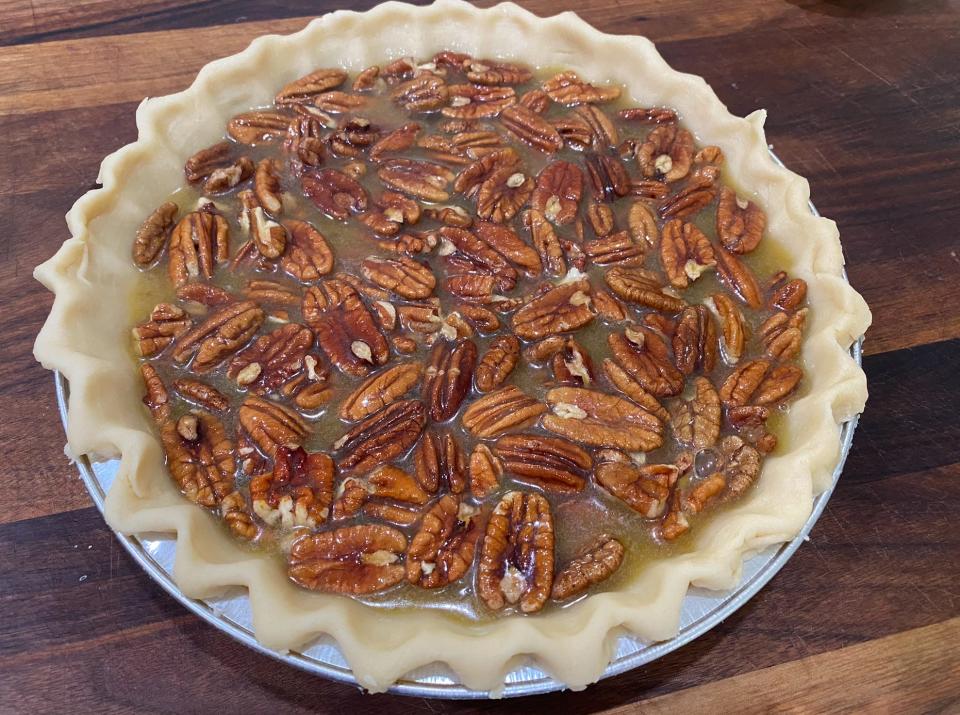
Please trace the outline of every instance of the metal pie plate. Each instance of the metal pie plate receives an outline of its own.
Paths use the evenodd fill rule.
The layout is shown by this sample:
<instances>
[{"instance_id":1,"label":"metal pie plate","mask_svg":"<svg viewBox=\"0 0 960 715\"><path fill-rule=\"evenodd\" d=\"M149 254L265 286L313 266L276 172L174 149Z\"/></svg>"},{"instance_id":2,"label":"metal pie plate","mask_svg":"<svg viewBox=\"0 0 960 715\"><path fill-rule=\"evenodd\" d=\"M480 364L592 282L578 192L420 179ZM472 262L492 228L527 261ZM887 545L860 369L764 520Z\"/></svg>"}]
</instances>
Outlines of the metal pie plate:
<instances>
[{"instance_id":1,"label":"metal pie plate","mask_svg":"<svg viewBox=\"0 0 960 715\"><path fill-rule=\"evenodd\" d=\"M703 634L738 610L778 572L804 541L821 514L836 484L848 455L859 415L842 425L840 458L828 489L814 499L810 516L797 536L788 543L772 546L744 561L740 586L728 591L714 591L691 587L683 602L678 634L670 640L651 643L622 634L616 644L613 657L601 678L608 678L649 663L675 650ZM145 538L116 534L123 547L163 589L188 609L215 627L256 651L312 673L342 682L357 685L352 673L333 639L323 637L303 652L275 652L260 645L253 632L251 614L247 592L239 589L224 597L201 600L189 598L182 594L172 577L176 541L171 538ZM421 697L472 699L489 697L488 692L472 690L458 683L449 670L441 666L427 666L410 674L389 688L391 693ZM507 674L501 696L506 697L540 694L564 689L562 684L534 665L523 665ZM92 463L84 456L77 461L81 476L96 506L103 512L104 498L114 479L120 460ZM59 371L55 376L57 398L62 421L66 425L68 384ZM862 338L851 347L851 356L861 365ZM819 215L811 202L810 210Z\"/></svg>"}]
</instances>

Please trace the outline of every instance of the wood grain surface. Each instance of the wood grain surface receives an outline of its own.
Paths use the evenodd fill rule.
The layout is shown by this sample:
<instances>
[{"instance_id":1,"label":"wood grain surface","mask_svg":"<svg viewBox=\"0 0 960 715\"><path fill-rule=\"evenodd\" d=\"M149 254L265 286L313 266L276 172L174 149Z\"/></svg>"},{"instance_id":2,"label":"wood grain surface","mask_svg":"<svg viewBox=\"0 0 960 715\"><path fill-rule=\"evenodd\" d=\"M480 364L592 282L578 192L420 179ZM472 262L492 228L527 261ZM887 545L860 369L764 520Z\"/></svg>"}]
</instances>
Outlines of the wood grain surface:
<instances>
[{"instance_id":1,"label":"wood grain surface","mask_svg":"<svg viewBox=\"0 0 960 715\"><path fill-rule=\"evenodd\" d=\"M960 4L954 1L682 0L533 0L522 4L543 15L573 8L604 32L647 34L676 69L703 75L736 115L766 107L768 140L787 165L810 179L814 203L840 226L851 281L875 311L864 362L872 393L843 476L811 538L767 587L735 615L690 645L654 663L576 693L558 693L518 701L453 703L377 695L313 677L250 651L188 613L138 569L107 529L65 456L51 376L32 360L32 343L52 300L30 274L67 237L63 215L82 193L94 186L101 157L135 138L134 109L141 98L185 88L202 64L241 49L258 34L298 30L311 16L336 8L328 2L289 1L179 2L172 0L0 0L0 365L0 442L5 449L0 487L0 712L352 712L599 712L855 711L960 712L960 377ZM366 10L372 0L348 0L343 6Z\"/></svg>"}]
</instances>

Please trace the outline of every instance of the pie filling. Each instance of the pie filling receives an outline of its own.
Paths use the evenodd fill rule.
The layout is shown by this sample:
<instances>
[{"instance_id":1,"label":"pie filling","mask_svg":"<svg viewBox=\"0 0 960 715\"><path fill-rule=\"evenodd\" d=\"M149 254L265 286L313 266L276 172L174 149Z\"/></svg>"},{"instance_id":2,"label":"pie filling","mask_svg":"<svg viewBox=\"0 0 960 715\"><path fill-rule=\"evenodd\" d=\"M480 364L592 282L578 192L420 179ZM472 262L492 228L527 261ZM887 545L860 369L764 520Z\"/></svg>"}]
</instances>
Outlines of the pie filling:
<instances>
[{"instance_id":1,"label":"pie filling","mask_svg":"<svg viewBox=\"0 0 960 715\"><path fill-rule=\"evenodd\" d=\"M773 424L800 383L806 284L781 272L764 238L765 212L731 187L717 146L699 147L672 109L629 105L618 86L589 84L570 71L538 73L523 66L442 51L423 65L406 57L352 76L339 69L320 69L280 89L273 104L230 119L224 141L198 151L185 164L186 185L147 217L133 241L133 261L147 274L133 339L170 475L185 496L218 517L237 539L284 559L290 579L304 588L347 595L380 604L429 604L484 619L503 613L533 613L615 586L657 556L686 547L690 530L752 488L777 441Z\"/></svg>"}]
</instances>

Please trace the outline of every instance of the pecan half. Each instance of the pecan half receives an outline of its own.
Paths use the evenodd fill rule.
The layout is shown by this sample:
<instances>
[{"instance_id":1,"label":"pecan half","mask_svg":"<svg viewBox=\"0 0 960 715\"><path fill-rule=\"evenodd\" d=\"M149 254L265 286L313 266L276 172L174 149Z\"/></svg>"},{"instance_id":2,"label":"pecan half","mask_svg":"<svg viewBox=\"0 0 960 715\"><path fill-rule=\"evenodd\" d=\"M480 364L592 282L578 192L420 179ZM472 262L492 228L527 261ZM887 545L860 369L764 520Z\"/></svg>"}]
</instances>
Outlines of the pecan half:
<instances>
[{"instance_id":1,"label":"pecan half","mask_svg":"<svg viewBox=\"0 0 960 715\"><path fill-rule=\"evenodd\" d=\"M433 163L408 159L393 159L384 163L378 171L379 178L385 185L419 199L434 203L448 200L450 196L447 188L456 175L445 167Z\"/></svg>"},{"instance_id":2,"label":"pecan half","mask_svg":"<svg viewBox=\"0 0 960 715\"><path fill-rule=\"evenodd\" d=\"M658 206L658 213L663 220L687 218L698 213L713 201L716 195L716 189L714 180L708 177L693 175L678 192L668 197L665 191L649 197L663 199Z\"/></svg>"},{"instance_id":3,"label":"pecan half","mask_svg":"<svg viewBox=\"0 0 960 715\"><path fill-rule=\"evenodd\" d=\"M618 116L622 119L629 121L635 121L648 122L660 124L677 122L677 115L675 111L671 109L662 107L646 108L635 107L618 111Z\"/></svg>"},{"instance_id":4,"label":"pecan half","mask_svg":"<svg viewBox=\"0 0 960 715\"><path fill-rule=\"evenodd\" d=\"M684 289L704 272L717 263L713 248L708 238L694 225L676 219L667 223L663 228L660 245L660 255L661 263L672 285L677 288Z\"/></svg>"},{"instance_id":5,"label":"pecan half","mask_svg":"<svg viewBox=\"0 0 960 715\"><path fill-rule=\"evenodd\" d=\"M389 357L389 345L378 329L373 317L354 288L342 280L332 279L309 289L303 298L303 318L316 333L318 345L337 368L346 373L357 376L366 376L374 366L385 364Z\"/></svg>"},{"instance_id":6,"label":"pecan half","mask_svg":"<svg viewBox=\"0 0 960 715\"><path fill-rule=\"evenodd\" d=\"M590 284L588 280L580 280L553 287L521 308L513 315L511 323L515 334L525 340L538 340L551 335L576 330L587 324L593 319L594 315L590 308Z\"/></svg>"},{"instance_id":7,"label":"pecan half","mask_svg":"<svg viewBox=\"0 0 960 715\"><path fill-rule=\"evenodd\" d=\"M180 307L166 303L159 303L151 311L149 320L136 326L132 331L138 354L142 357L151 357L160 353L178 337L190 329L192 322L187 313Z\"/></svg>"},{"instance_id":8,"label":"pecan half","mask_svg":"<svg viewBox=\"0 0 960 715\"><path fill-rule=\"evenodd\" d=\"M740 199L733 190L727 187L721 187L718 202L716 224L717 235L726 249L734 253L743 254L754 250L760 243L766 223L766 216L762 209L752 202Z\"/></svg>"},{"instance_id":9,"label":"pecan half","mask_svg":"<svg viewBox=\"0 0 960 715\"><path fill-rule=\"evenodd\" d=\"M602 289L594 289L592 292L593 304L599 316L604 320L608 322L623 322L628 318L627 309L619 299Z\"/></svg>"},{"instance_id":10,"label":"pecan half","mask_svg":"<svg viewBox=\"0 0 960 715\"><path fill-rule=\"evenodd\" d=\"M520 157L513 148L507 147L486 154L476 161L465 168L457 175L453 186L455 191L464 195L469 198L475 197L483 183L496 173L507 168L517 167L520 163Z\"/></svg>"},{"instance_id":11,"label":"pecan half","mask_svg":"<svg viewBox=\"0 0 960 715\"><path fill-rule=\"evenodd\" d=\"M614 387L644 409L664 421L668 420L668 414L655 395L646 389L625 370L614 361L608 358L603 360L602 367L605 376Z\"/></svg>"},{"instance_id":12,"label":"pecan half","mask_svg":"<svg viewBox=\"0 0 960 715\"><path fill-rule=\"evenodd\" d=\"M348 75L341 69L319 69L284 86L275 97L275 103L279 106L308 102L312 100L318 95L338 87L346 81Z\"/></svg>"},{"instance_id":13,"label":"pecan half","mask_svg":"<svg viewBox=\"0 0 960 715\"><path fill-rule=\"evenodd\" d=\"M454 343L440 342L434 345L425 370L422 395L428 406L431 419L438 422L445 421L456 414L470 390L477 358L477 346L467 338Z\"/></svg>"},{"instance_id":14,"label":"pecan half","mask_svg":"<svg viewBox=\"0 0 960 715\"><path fill-rule=\"evenodd\" d=\"M559 277L565 275L567 271L567 265L563 249L553 226L547 219L545 214L534 209L524 212L522 219L523 224L530 232L532 241L548 274Z\"/></svg>"},{"instance_id":15,"label":"pecan half","mask_svg":"<svg viewBox=\"0 0 960 715\"><path fill-rule=\"evenodd\" d=\"M370 377L342 401L338 414L342 420L358 421L394 402L409 392L419 383L422 373L422 365L416 361L398 364Z\"/></svg>"},{"instance_id":16,"label":"pecan half","mask_svg":"<svg viewBox=\"0 0 960 715\"><path fill-rule=\"evenodd\" d=\"M229 355L243 347L256 332L265 319L265 314L254 302L244 301L227 305L211 315L196 327L180 335L173 347L173 357L177 362L184 363L196 352L191 368L195 372L200 373L208 371L217 365Z\"/></svg>"},{"instance_id":17,"label":"pecan half","mask_svg":"<svg viewBox=\"0 0 960 715\"><path fill-rule=\"evenodd\" d=\"M476 588L479 595L488 608L499 611L508 605L518 604L523 613L537 612L543 607L552 590L554 561L554 526L549 504L540 494L515 491L507 493L494 509L488 522L482 543L477 571Z\"/></svg>"},{"instance_id":18,"label":"pecan half","mask_svg":"<svg viewBox=\"0 0 960 715\"><path fill-rule=\"evenodd\" d=\"M647 391L658 397L677 395L683 389L684 377L672 364L666 343L654 332L644 327L628 328L622 333L608 335L608 344L617 363Z\"/></svg>"},{"instance_id":19,"label":"pecan half","mask_svg":"<svg viewBox=\"0 0 960 715\"><path fill-rule=\"evenodd\" d=\"M292 449L282 446L276 449L273 471L253 477L250 483L250 494L253 510L268 526L279 526L288 529L301 526L313 528L327 520L333 496L334 463L326 453L307 453L302 448Z\"/></svg>"},{"instance_id":20,"label":"pecan half","mask_svg":"<svg viewBox=\"0 0 960 715\"><path fill-rule=\"evenodd\" d=\"M698 377L693 382L695 393L691 400L679 400L671 406L670 415L673 432L678 441L686 446L694 448L698 452L713 446L719 437L722 415L720 397L709 380L704 377Z\"/></svg>"},{"instance_id":21,"label":"pecan half","mask_svg":"<svg viewBox=\"0 0 960 715\"><path fill-rule=\"evenodd\" d=\"M645 177L671 182L684 178L690 172L693 156L693 137L687 130L679 128L676 124L665 124L656 127L649 133L643 144L639 146L636 153L637 163Z\"/></svg>"},{"instance_id":22,"label":"pecan half","mask_svg":"<svg viewBox=\"0 0 960 715\"><path fill-rule=\"evenodd\" d=\"M599 103L612 101L620 96L621 89L616 86L595 86L581 79L574 71L563 71L542 84L542 88L554 102L569 106L587 103Z\"/></svg>"},{"instance_id":23,"label":"pecan half","mask_svg":"<svg viewBox=\"0 0 960 715\"><path fill-rule=\"evenodd\" d=\"M321 122L313 117L300 117L289 124L283 146L284 151L290 156L290 163L294 173L299 174L306 169L320 166L323 162L325 153Z\"/></svg>"},{"instance_id":24,"label":"pecan half","mask_svg":"<svg viewBox=\"0 0 960 715\"><path fill-rule=\"evenodd\" d=\"M760 405L773 405L784 399L796 389L803 375L802 369L795 365L785 365L773 366L768 361L759 359L746 362L730 374L721 387L720 397L726 407L737 407L749 404Z\"/></svg>"},{"instance_id":25,"label":"pecan half","mask_svg":"<svg viewBox=\"0 0 960 715\"><path fill-rule=\"evenodd\" d=\"M207 203L200 209L190 212L180 220L170 234L169 247L168 273L170 280L176 287L200 276L211 278L216 264L224 262L229 259L229 229L226 219L216 211L211 202Z\"/></svg>"},{"instance_id":26,"label":"pecan half","mask_svg":"<svg viewBox=\"0 0 960 715\"><path fill-rule=\"evenodd\" d=\"M499 336L492 341L487 351L481 359L476 369L475 384L478 391L484 393L489 392L498 387L505 381L516 366L520 357L520 342L515 336L508 334Z\"/></svg>"},{"instance_id":27,"label":"pecan half","mask_svg":"<svg viewBox=\"0 0 960 715\"><path fill-rule=\"evenodd\" d=\"M287 241L286 229L282 226L269 218L252 191L246 190L237 194L241 205L239 223L245 232L251 235L253 245L262 257L269 259L276 259L284 253ZM247 253L247 244L239 250L238 255Z\"/></svg>"},{"instance_id":28,"label":"pecan half","mask_svg":"<svg viewBox=\"0 0 960 715\"><path fill-rule=\"evenodd\" d=\"M381 134L380 130L365 119L360 117L356 117L346 121L342 127L331 134L327 138L331 150L335 155L354 158L359 158L363 156L365 150L371 147L380 139ZM349 165L343 167L346 171Z\"/></svg>"},{"instance_id":29,"label":"pecan half","mask_svg":"<svg viewBox=\"0 0 960 715\"><path fill-rule=\"evenodd\" d=\"M628 213L628 225L631 235L636 241L646 243L649 247L657 244L660 236L655 216L653 211L647 203L638 200L632 203Z\"/></svg>"},{"instance_id":30,"label":"pecan half","mask_svg":"<svg viewBox=\"0 0 960 715\"><path fill-rule=\"evenodd\" d=\"M622 163L614 156L590 152L585 157L586 165L591 184L596 195L606 201L611 202L630 193L630 179Z\"/></svg>"},{"instance_id":31,"label":"pecan half","mask_svg":"<svg viewBox=\"0 0 960 715\"><path fill-rule=\"evenodd\" d=\"M717 273L726 286L745 303L752 308L759 309L761 305L760 289L752 270L732 253L717 245L715 249Z\"/></svg>"},{"instance_id":32,"label":"pecan half","mask_svg":"<svg viewBox=\"0 0 960 715\"><path fill-rule=\"evenodd\" d=\"M234 188L254 175L255 171L254 163L247 157L240 157L230 164L214 169L204 182L203 191L208 194L221 193Z\"/></svg>"},{"instance_id":33,"label":"pecan half","mask_svg":"<svg viewBox=\"0 0 960 715\"><path fill-rule=\"evenodd\" d=\"M401 256L396 259L384 259L372 257L366 259L362 262L361 271L364 277L373 283L402 297L413 300L428 298L432 294L436 284L436 280L429 266L405 256Z\"/></svg>"},{"instance_id":34,"label":"pecan half","mask_svg":"<svg viewBox=\"0 0 960 715\"><path fill-rule=\"evenodd\" d=\"M265 210L275 215L279 214L283 209L279 171L279 164L276 160L264 159L257 164L254 180L254 192L258 202Z\"/></svg>"},{"instance_id":35,"label":"pecan half","mask_svg":"<svg viewBox=\"0 0 960 715\"><path fill-rule=\"evenodd\" d=\"M786 282L774 290L768 303L770 309L779 309L788 312L795 310L801 306L806 298L807 289L807 285L805 281L798 278Z\"/></svg>"},{"instance_id":36,"label":"pecan half","mask_svg":"<svg viewBox=\"0 0 960 715\"><path fill-rule=\"evenodd\" d=\"M644 244L635 242L627 231L621 231L610 235L585 242L582 249L594 264L601 265L640 266L644 263L646 249Z\"/></svg>"},{"instance_id":37,"label":"pecan half","mask_svg":"<svg viewBox=\"0 0 960 715\"><path fill-rule=\"evenodd\" d=\"M295 412L275 402L255 396L249 396L238 409L238 420L242 428L265 455L273 458L278 448L282 446L294 449L301 445L308 433L307 426Z\"/></svg>"},{"instance_id":38,"label":"pecan half","mask_svg":"<svg viewBox=\"0 0 960 715\"><path fill-rule=\"evenodd\" d=\"M289 323L261 336L248 347L240 352L232 359L227 372L228 377L236 381L238 385L258 394L263 394L277 389L291 379L303 369L305 356L313 343L313 333L308 327L294 323Z\"/></svg>"},{"instance_id":39,"label":"pecan half","mask_svg":"<svg viewBox=\"0 0 960 715\"><path fill-rule=\"evenodd\" d=\"M510 385L494 391L472 402L463 413L462 425L477 438L492 438L510 430L529 426L547 409L545 405L530 397L515 386Z\"/></svg>"},{"instance_id":40,"label":"pecan half","mask_svg":"<svg viewBox=\"0 0 960 715\"><path fill-rule=\"evenodd\" d=\"M580 555L565 566L556 574L551 594L552 599L560 601L567 600L580 595L592 586L604 581L615 573L622 563L625 553L624 546L617 540L604 533L587 549Z\"/></svg>"},{"instance_id":41,"label":"pecan half","mask_svg":"<svg viewBox=\"0 0 960 715\"><path fill-rule=\"evenodd\" d=\"M322 111L337 114L348 113L365 106L368 101L364 97L340 91L329 91L316 95L313 99L313 106Z\"/></svg>"},{"instance_id":42,"label":"pecan half","mask_svg":"<svg viewBox=\"0 0 960 715\"><path fill-rule=\"evenodd\" d=\"M459 119L470 119L495 117L505 108L516 102L516 92L512 87L480 86L473 84L458 84L448 86L449 104L441 109L441 114L447 117Z\"/></svg>"},{"instance_id":43,"label":"pecan half","mask_svg":"<svg viewBox=\"0 0 960 715\"><path fill-rule=\"evenodd\" d=\"M715 325L707 308L702 306L687 306L678 318L672 337L672 345L674 353L674 363L679 371L685 375L691 375L698 367L707 372L711 372L716 364L718 343Z\"/></svg>"},{"instance_id":44,"label":"pecan half","mask_svg":"<svg viewBox=\"0 0 960 715\"><path fill-rule=\"evenodd\" d=\"M217 170L230 165L233 146L229 141L222 141L198 151L189 157L184 164L184 174L189 183L197 183L205 179Z\"/></svg>"},{"instance_id":45,"label":"pecan half","mask_svg":"<svg viewBox=\"0 0 960 715\"><path fill-rule=\"evenodd\" d=\"M802 342L802 334L806 319L808 309L802 309L791 315L779 311L775 313L762 324L758 330L758 335L768 356L775 359L784 361L793 359L799 355Z\"/></svg>"},{"instance_id":46,"label":"pecan half","mask_svg":"<svg viewBox=\"0 0 960 715\"><path fill-rule=\"evenodd\" d=\"M302 283L312 283L332 271L334 258L332 251L325 238L314 226L305 221L290 219L282 222L287 234L287 245L285 253L280 257L280 266L287 273Z\"/></svg>"},{"instance_id":47,"label":"pecan half","mask_svg":"<svg viewBox=\"0 0 960 715\"><path fill-rule=\"evenodd\" d=\"M680 312L687 305L684 300L667 292L665 287L661 285L657 275L641 268L616 266L608 270L603 277L613 292L619 297L626 301L644 306L660 312L671 314Z\"/></svg>"},{"instance_id":48,"label":"pecan half","mask_svg":"<svg viewBox=\"0 0 960 715\"><path fill-rule=\"evenodd\" d=\"M315 169L304 172L301 176L302 189L318 208L330 217L337 220L345 220L353 213L358 213L366 210L368 205L368 197L365 189L357 181L343 173L334 169Z\"/></svg>"},{"instance_id":49,"label":"pecan half","mask_svg":"<svg viewBox=\"0 0 960 715\"><path fill-rule=\"evenodd\" d=\"M392 465L381 465L366 478L367 489L371 496L383 499L388 499L409 504L420 505L426 504L430 498L429 494L423 490L414 477L401 469Z\"/></svg>"},{"instance_id":50,"label":"pecan half","mask_svg":"<svg viewBox=\"0 0 960 715\"><path fill-rule=\"evenodd\" d=\"M466 462L458 442L451 432L427 430L414 452L413 459L416 478L420 486L429 493L434 494L442 488L456 494L462 493L466 485L467 473Z\"/></svg>"},{"instance_id":51,"label":"pecan half","mask_svg":"<svg viewBox=\"0 0 960 715\"><path fill-rule=\"evenodd\" d=\"M391 91L391 99L401 105L409 112L425 112L439 109L446 103L448 96L448 89L442 77L430 73L426 73L398 85Z\"/></svg>"},{"instance_id":52,"label":"pecan half","mask_svg":"<svg viewBox=\"0 0 960 715\"><path fill-rule=\"evenodd\" d=\"M557 384L578 387L590 387L593 381L593 364L589 355L572 337L562 338L554 336L546 340L560 340L560 344L551 357L551 363L554 379Z\"/></svg>"},{"instance_id":53,"label":"pecan half","mask_svg":"<svg viewBox=\"0 0 960 715\"><path fill-rule=\"evenodd\" d=\"M500 321L496 314L489 310L481 306L468 304L462 304L457 306L457 311L460 313L479 331L490 333L497 331L500 327Z\"/></svg>"},{"instance_id":54,"label":"pecan half","mask_svg":"<svg viewBox=\"0 0 960 715\"><path fill-rule=\"evenodd\" d=\"M576 218L583 189L583 174L577 165L566 161L556 161L547 165L537 177L536 186L530 198L530 204L532 208L542 213L548 220L557 225L565 225L573 222Z\"/></svg>"},{"instance_id":55,"label":"pecan half","mask_svg":"<svg viewBox=\"0 0 960 715\"><path fill-rule=\"evenodd\" d=\"M538 114L520 104L515 104L502 109L500 119L503 126L521 141L536 149L545 153L554 153L563 148L564 142L554 126Z\"/></svg>"},{"instance_id":56,"label":"pecan half","mask_svg":"<svg viewBox=\"0 0 960 715\"><path fill-rule=\"evenodd\" d=\"M565 439L531 434L519 434L500 437L494 447L494 452L501 460L504 470L513 474L519 479L550 491L561 493L574 493L582 490L593 463L590 454L576 444Z\"/></svg>"},{"instance_id":57,"label":"pecan half","mask_svg":"<svg viewBox=\"0 0 960 715\"><path fill-rule=\"evenodd\" d=\"M405 579L405 567L399 561L407 545L407 540L403 533L391 527L377 524L361 524L305 536L294 542L289 557L288 573L293 582L312 590L341 594L360 595L374 593L391 587Z\"/></svg>"},{"instance_id":58,"label":"pecan half","mask_svg":"<svg viewBox=\"0 0 960 715\"><path fill-rule=\"evenodd\" d=\"M283 139L286 135L291 121L291 117L272 110L257 110L237 115L231 119L227 125L227 134L239 143L252 146L263 143L269 143Z\"/></svg>"},{"instance_id":59,"label":"pecan half","mask_svg":"<svg viewBox=\"0 0 960 715\"><path fill-rule=\"evenodd\" d=\"M464 505L456 495L447 494L425 513L418 530L411 541L406 560L406 576L408 581L423 588L438 588L457 581L465 575L473 563L477 543L483 532L478 522L463 514Z\"/></svg>"},{"instance_id":60,"label":"pecan half","mask_svg":"<svg viewBox=\"0 0 960 715\"><path fill-rule=\"evenodd\" d=\"M481 218L498 223L506 222L513 218L532 194L535 183L533 178L525 173L518 167L506 167L492 173L479 187L477 194L477 213Z\"/></svg>"},{"instance_id":61,"label":"pecan half","mask_svg":"<svg viewBox=\"0 0 960 715\"><path fill-rule=\"evenodd\" d=\"M664 514L671 491L679 476L679 470L675 465L657 464L640 466L629 462L607 461L598 465L594 471L594 478L599 485L621 500L645 518L656 518Z\"/></svg>"},{"instance_id":62,"label":"pecan half","mask_svg":"<svg viewBox=\"0 0 960 715\"><path fill-rule=\"evenodd\" d=\"M516 64L486 60L468 59L463 62L462 68L470 82L481 85L499 85L503 84L512 85L525 83L532 77L531 72L524 67Z\"/></svg>"},{"instance_id":63,"label":"pecan half","mask_svg":"<svg viewBox=\"0 0 960 715\"><path fill-rule=\"evenodd\" d=\"M600 238L605 237L611 234L615 227L615 219L613 211L608 204L592 202L587 206L587 217L591 227L596 236Z\"/></svg>"},{"instance_id":64,"label":"pecan half","mask_svg":"<svg viewBox=\"0 0 960 715\"><path fill-rule=\"evenodd\" d=\"M542 417L542 424L545 429L581 443L597 447L619 449L627 451L652 451L663 444L663 426L656 416L620 397L578 387L551 388L545 398L553 413Z\"/></svg>"},{"instance_id":65,"label":"pecan half","mask_svg":"<svg viewBox=\"0 0 960 715\"><path fill-rule=\"evenodd\" d=\"M200 381L187 378L173 380L172 387L180 396L189 401L211 411L221 412L229 407L229 399L213 387Z\"/></svg>"},{"instance_id":66,"label":"pecan half","mask_svg":"<svg viewBox=\"0 0 960 715\"><path fill-rule=\"evenodd\" d=\"M533 89L524 93L519 99L519 103L538 114L542 114L550 106L550 97L541 89Z\"/></svg>"},{"instance_id":67,"label":"pecan half","mask_svg":"<svg viewBox=\"0 0 960 715\"><path fill-rule=\"evenodd\" d=\"M174 223L180 208L173 202L168 201L161 205L151 213L138 229L133 246L133 260L138 267L145 268L153 264L160 255L167 242L167 232Z\"/></svg>"},{"instance_id":68,"label":"pecan half","mask_svg":"<svg viewBox=\"0 0 960 715\"><path fill-rule=\"evenodd\" d=\"M756 480L760 473L761 459L757 450L746 444L738 436L730 435L720 441L719 449L721 457L720 467L726 482L726 497L735 498L743 494Z\"/></svg>"},{"instance_id":69,"label":"pecan half","mask_svg":"<svg viewBox=\"0 0 960 715\"><path fill-rule=\"evenodd\" d=\"M498 490L503 472L503 467L501 462L492 452L488 446L478 442L470 456L468 469L469 473L470 490L474 497L483 500Z\"/></svg>"},{"instance_id":70,"label":"pecan half","mask_svg":"<svg viewBox=\"0 0 960 715\"><path fill-rule=\"evenodd\" d=\"M334 443L334 448L342 451L343 456L339 461L340 467L349 472L355 471L362 472L368 471L403 454L418 440L427 422L427 412L423 403L418 400L403 400L394 402L355 425L342 437Z\"/></svg>"},{"instance_id":71,"label":"pecan half","mask_svg":"<svg viewBox=\"0 0 960 715\"><path fill-rule=\"evenodd\" d=\"M236 467L233 444L220 420L209 413L199 411L183 415L177 420L167 417L160 425L161 442L167 459L167 468L183 494L192 501L209 508L217 507L226 496L234 491L234 474Z\"/></svg>"},{"instance_id":72,"label":"pecan half","mask_svg":"<svg viewBox=\"0 0 960 715\"><path fill-rule=\"evenodd\" d=\"M743 315L730 298L725 293L714 293L711 297L704 301L704 305L715 313L719 319L721 324L720 344L722 356L727 364L733 365L738 362L743 353L746 336L746 327Z\"/></svg>"},{"instance_id":73,"label":"pecan half","mask_svg":"<svg viewBox=\"0 0 960 715\"><path fill-rule=\"evenodd\" d=\"M542 270L542 266L539 254L522 239L508 226L486 221L475 221L472 229L473 233L479 238L494 249L509 261L530 276L538 276Z\"/></svg>"}]
</instances>

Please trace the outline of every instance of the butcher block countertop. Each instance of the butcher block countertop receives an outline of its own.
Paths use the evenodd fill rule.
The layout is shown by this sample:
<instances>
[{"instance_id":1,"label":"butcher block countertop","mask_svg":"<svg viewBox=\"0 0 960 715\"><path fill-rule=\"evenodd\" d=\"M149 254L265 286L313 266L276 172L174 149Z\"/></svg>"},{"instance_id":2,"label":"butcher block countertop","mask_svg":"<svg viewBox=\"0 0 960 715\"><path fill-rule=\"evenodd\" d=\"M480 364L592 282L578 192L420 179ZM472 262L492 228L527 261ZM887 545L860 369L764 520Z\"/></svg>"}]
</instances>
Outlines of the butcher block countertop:
<instances>
[{"instance_id":1,"label":"butcher block countertop","mask_svg":"<svg viewBox=\"0 0 960 715\"><path fill-rule=\"evenodd\" d=\"M704 76L735 115L766 107L768 141L787 165L809 179L816 207L839 224L851 282L865 297L875 316L863 350L871 395L842 478L809 541L749 604L701 638L653 663L585 689L510 701L446 702L362 693L353 687L321 679L253 652L189 613L143 573L110 532L66 457L51 375L32 360L32 345L52 300L30 273L68 237L63 215L80 195L94 187L101 158L135 138L134 112L140 99L184 89L205 62L239 51L259 34L299 30L311 17L341 7L368 9L369 0L193 2L169 0L0 0L0 446L0 712L258 712L433 713L515 711L529 713L791 711L960 712L960 218L960 5L951 1L733 0L536 0L521 3L539 15L572 9L603 31L649 36L674 68Z\"/></svg>"}]
</instances>

